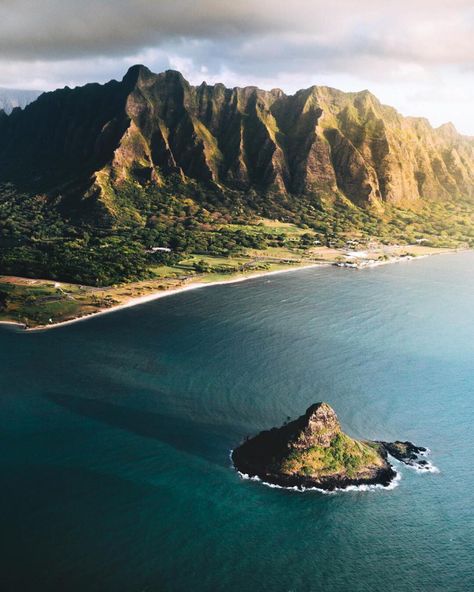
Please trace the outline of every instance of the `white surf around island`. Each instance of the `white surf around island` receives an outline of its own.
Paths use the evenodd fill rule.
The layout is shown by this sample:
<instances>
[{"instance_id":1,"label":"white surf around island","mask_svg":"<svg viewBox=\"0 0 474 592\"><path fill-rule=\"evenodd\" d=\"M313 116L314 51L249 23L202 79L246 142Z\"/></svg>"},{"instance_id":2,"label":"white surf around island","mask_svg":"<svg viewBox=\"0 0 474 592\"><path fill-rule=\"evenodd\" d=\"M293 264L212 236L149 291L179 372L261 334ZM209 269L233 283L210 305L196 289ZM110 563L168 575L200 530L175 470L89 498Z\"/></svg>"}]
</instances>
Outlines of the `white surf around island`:
<instances>
[{"instance_id":1,"label":"white surf around island","mask_svg":"<svg viewBox=\"0 0 474 592\"><path fill-rule=\"evenodd\" d=\"M389 454L391 461L399 465L403 465L405 467L414 471L419 474L426 474L430 473L435 474L439 474L441 470L430 461L423 460L431 455L431 449L425 447L425 450L418 453L418 459L413 462L404 462L400 461ZM424 464L419 464L420 458Z\"/></svg>"},{"instance_id":2,"label":"white surf around island","mask_svg":"<svg viewBox=\"0 0 474 592\"><path fill-rule=\"evenodd\" d=\"M395 476L388 485L374 484L350 485L344 488L336 488L332 490L328 490L321 488L313 487L283 486L267 482L261 479L257 476L253 476L241 472L232 465L242 480L246 480L258 482L267 487L274 489L278 489L297 492L297 493L316 492L326 495L332 495L349 492L364 492L382 490L386 490L387 491L395 489L399 484L402 478L401 473L392 467L395 472Z\"/></svg>"},{"instance_id":3,"label":"white surf around island","mask_svg":"<svg viewBox=\"0 0 474 592\"><path fill-rule=\"evenodd\" d=\"M440 473L440 469L428 460L427 463L423 465L406 463L406 467L414 471L419 474L428 474L426 473L438 474Z\"/></svg>"},{"instance_id":4,"label":"white surf around island","mask_svg":"<svg viewBox=\"0 0 474 592\"><path fill-rule=\"evenodd\" d=\"M417 473L422 474L432 473L433 474L439 474L441 470L430 462L426 463L428 464L422 466L416 465L407 465L407 467L416 471Z\"/></svg>"}]
</instances>

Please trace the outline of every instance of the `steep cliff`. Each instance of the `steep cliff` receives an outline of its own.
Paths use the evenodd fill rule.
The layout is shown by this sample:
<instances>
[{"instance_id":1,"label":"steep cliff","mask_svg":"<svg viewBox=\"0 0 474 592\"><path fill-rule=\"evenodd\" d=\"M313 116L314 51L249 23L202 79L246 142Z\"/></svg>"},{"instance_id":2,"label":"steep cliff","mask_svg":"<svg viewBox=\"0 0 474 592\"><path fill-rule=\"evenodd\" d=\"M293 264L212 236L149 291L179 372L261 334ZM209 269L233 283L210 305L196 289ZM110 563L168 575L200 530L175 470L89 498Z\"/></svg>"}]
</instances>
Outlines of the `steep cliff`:
<instances>
[{"instance_id":1,"label":"steep cliff","mask_svg":"<svg viewBox=\"0 0 474 592\"><path fill-rule=\"evenodd\" d=\"M339 198L360 206L381 210L387 203L403 207L461 197L472 197L474 184L474 141L459 134L450 123L434 130L425 119L403 117L393 109L383 105L369 92L345 93L326 87L312 87L287 97L281 90L264 91L253 87L229 89L220 84L192 86L177 72L169 71L156 75L143 66L133 66L122 81L45 93L25 109L0 118L0 182L11 182L23 190L58 195L62 203L78 211L87 203L99 204L113 217L119 215L120 204L117 198L124 183L151 184L159 187L172 177L184 184L194 181L223 191L254 192L268 200L296 196L332 200Z\"/></svg>"}]
</instances>

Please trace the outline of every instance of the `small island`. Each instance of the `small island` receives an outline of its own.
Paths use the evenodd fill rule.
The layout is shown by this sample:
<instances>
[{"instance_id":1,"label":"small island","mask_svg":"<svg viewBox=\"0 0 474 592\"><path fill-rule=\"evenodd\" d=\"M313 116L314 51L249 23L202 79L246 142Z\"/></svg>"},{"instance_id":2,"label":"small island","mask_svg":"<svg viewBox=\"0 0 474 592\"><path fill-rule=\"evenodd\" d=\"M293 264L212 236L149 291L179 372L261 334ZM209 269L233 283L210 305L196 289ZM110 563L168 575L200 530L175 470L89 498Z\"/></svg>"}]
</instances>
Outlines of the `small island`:
<instances>
[{"instance_id":1,"label":"small island","mask_svg":"<svg viewBox=\"0 0 474 592\"><path fill-rule=\"evenodd\" d=\"M406 464L423 467L427 462L418 458L427 452L426 448L416 446L409 442L400 442L364 441L353 439L343 432L336 414L330 405L320 402L310 406L304 415L277 428L262 432L252 438L248 439L232 452L232 460L235 467L242 475L257 478L267 483L283 487L312 488L327 490L343 489L350 486L377 485L388 486L396 476L396 472L388 460L389 454Z\"/></svg>"}]
</instances>

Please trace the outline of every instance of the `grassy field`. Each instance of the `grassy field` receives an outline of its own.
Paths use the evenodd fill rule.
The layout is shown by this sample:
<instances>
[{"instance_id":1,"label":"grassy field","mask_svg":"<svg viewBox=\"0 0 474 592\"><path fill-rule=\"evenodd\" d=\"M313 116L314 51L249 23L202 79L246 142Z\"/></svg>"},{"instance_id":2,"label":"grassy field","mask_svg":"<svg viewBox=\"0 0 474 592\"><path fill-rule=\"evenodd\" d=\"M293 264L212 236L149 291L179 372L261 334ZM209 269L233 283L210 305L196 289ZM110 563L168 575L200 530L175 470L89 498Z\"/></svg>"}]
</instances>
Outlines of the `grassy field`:
<instances>
[{"instance_id":1,"label":"grassy field","mask_svg":"<svg viewBox=\"0 0 474 592\"><path fill-rule=\"evenodd\" d=\"M247 233L253 233L257 234L263 231L267 234L274 235L275 237L281 235L287 238L294 238L296 239L307 233L315 234L312 230L304 229L294 224L264 218L260 218L253 224L241 225L243 224L223 224L218 226L218 229L223 230L243 231Z\"/></svg>"}]
</instances>

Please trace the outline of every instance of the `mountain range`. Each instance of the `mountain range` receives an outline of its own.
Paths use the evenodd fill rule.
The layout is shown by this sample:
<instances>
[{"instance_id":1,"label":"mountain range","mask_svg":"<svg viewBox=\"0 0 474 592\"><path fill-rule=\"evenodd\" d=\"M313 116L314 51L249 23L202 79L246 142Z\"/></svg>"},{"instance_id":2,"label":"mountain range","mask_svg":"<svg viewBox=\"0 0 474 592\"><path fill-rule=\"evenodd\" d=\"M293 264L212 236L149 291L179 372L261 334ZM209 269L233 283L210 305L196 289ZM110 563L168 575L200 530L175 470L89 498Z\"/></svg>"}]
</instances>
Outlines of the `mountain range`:
<instances>
[{"instance_id":1,"label":"mountain range","mask_svg":"<svg viewBox=\"0 0 474 592\"><path fill-rule=\"evenodd\" d=\"M327 87L313 86L290 96L278 89L266 91L254 87L227 88L221 84L192 86L176 70L155 74L143 66L133 66L122 80L45 93L24 109L0 118L0 181L9 181L22 189L64 196L78 200L92 197L112 214L117 206L116 196L125 181L161 185L173 174L185 182L192 180L221 189L242 192L254 191L271 199L288 195L314 196L330 200L337 196L359 206L381 209L387 203L403 207L415 205L421 201L439 201L459 196L472 197L474 184L474 139L460 135L451 123L434 129L425 118L402 117L395 109L381 104L369 91L346 93Z\"/></svg>"},{"instance_id":2,"label":"mountain range","mask_svg":"<svg viewBox=\"0 0 474 592\"><path fill-rule=\"evenodd\" d=\"M451 123L434 129L426 119L401 116L395 109L381 104L370 92L345 93L328 87L313 86L289 96L279 89L227 88L223 84L191 86L176 70L155 74L143 66L132 66L122 80L44 93L23 108L0 112L0 272L33 277L50 277L100 285L144 276L151 267L149 252L161 248L160 262L174 262L184 254L234 255L250 248L294 247L290 239L265 233L261 219L291 223L311 232L299 245L304 249L314 242L329 246L343 246L349 238L397 243L424 241L431 246L474 246L474 139L459 134Z\"/></svg>"}]
</instances>

